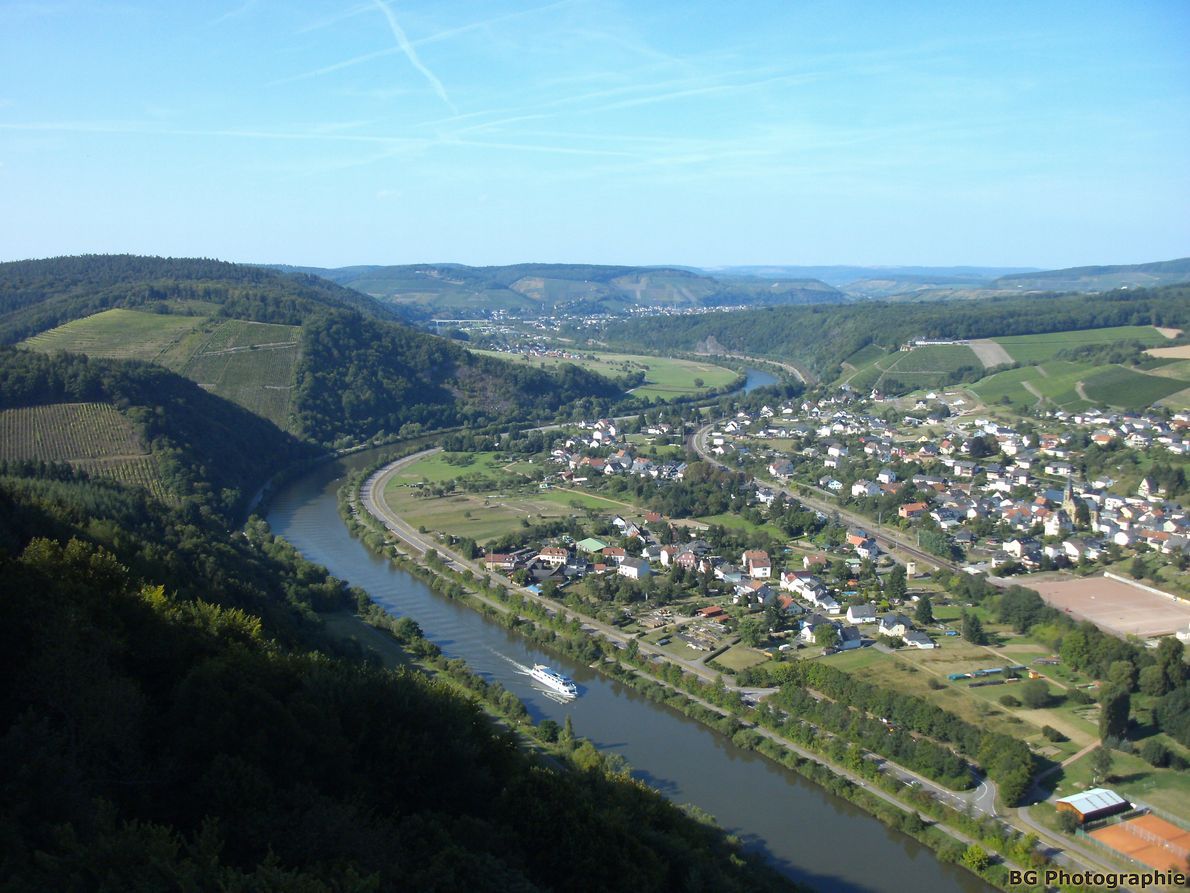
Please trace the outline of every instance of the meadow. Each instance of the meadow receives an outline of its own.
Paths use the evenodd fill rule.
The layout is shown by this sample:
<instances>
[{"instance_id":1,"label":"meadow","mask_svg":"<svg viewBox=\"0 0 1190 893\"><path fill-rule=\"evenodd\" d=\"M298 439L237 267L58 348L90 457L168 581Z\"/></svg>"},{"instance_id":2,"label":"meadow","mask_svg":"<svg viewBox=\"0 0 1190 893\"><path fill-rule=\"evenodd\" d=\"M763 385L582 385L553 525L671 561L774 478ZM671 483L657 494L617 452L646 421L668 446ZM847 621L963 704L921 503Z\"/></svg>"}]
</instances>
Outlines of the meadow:
<instances>
[{"instance_id":1,"label":"meadow","mask_svg":"<svg viewBox=\"0 0 1190 893\"><path fill-rule=\"evenodd\" d=\"M579 366L609 377L614 378L637 372L644 372L645 383L631 392L637 396L664 399L701 393L709 389L731 384L739 374L732 369L706 362L667 357L621 354L584 354L595 358L573 359L519 356L497 351L472 351L510 362L534 364L549 369L567 363Z\"/></svg>"}]
</instances>

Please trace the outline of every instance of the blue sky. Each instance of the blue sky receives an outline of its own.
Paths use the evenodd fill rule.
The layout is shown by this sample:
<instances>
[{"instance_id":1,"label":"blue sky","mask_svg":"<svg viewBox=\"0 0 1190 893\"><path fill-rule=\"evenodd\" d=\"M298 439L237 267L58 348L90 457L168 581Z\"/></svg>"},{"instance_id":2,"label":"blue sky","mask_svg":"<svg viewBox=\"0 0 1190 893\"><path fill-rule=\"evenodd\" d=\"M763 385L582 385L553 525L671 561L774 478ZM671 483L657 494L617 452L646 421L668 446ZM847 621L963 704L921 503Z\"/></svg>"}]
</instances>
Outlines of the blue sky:
<instances>
[{"instance_id":1,"label":"blue sky","mask_svg":"<svg viewBox=\"0 0 1190 893\"><path fill-rule=\"evenodd\" d=\"M128 252L333 266L361 263L560 261L639 264L976 264L1050 267L1159 260L1190 254L1190 2L1006 3L648 2L493 0L154 3L5 0L0 6L0 259L94 252Z\"/></svg>"}]
</instances>

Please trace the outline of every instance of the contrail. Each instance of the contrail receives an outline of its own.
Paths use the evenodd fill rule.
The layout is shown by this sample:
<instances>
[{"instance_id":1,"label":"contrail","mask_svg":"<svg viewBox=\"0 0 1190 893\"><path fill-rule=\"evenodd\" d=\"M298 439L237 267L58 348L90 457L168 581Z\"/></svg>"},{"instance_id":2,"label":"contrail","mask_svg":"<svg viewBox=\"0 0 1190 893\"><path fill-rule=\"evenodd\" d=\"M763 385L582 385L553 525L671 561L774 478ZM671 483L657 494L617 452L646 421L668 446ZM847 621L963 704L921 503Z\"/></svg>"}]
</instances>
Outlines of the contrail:
<instances>
[{"instance_id":1,"label":"contrail","mask_svg":"<svg viewBox=\"0 0 1190 893\"><path fill-rule=\"evenodd\" d=\"M389 6L382 0L373 0L375 6L379 8L385 16L393 33L399 47L413 65L429 82L443 102L457 115L458 110L449 97L441 81L421 62L414 49Z\"/></svg>"}]
</instances>

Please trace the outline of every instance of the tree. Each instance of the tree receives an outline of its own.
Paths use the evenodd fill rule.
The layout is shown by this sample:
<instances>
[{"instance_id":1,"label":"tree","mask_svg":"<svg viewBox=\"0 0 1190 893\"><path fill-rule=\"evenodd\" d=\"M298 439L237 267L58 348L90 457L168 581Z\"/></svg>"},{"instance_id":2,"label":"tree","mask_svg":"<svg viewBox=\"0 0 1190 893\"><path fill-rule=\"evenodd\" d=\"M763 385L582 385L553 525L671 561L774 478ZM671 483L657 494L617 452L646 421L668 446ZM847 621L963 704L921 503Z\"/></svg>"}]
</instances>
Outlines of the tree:
<instances>
[{"instance_id":1,"label":"tree","mask_svg":"<svg viewBox=\"0 0 1190 893\"><path fill-rule=\"evenodd\" d=\"M985 645L988 641L987 636L983 629L982 624L978 616L971 612L964 611L962 615L962 634L963 638L972 643L978 645Z\"/></svg>"},{"instance_id":2,"label":"tree","mask_svg":"<svg viewBox=\"0 0 1190 893\"><path fill-rule=\"evenodd\" d=\"M1079 499L1076 504L1074 522L1079 529L1086 529L1090 527L1091 521L1091 517L1089 508L1085 500Z\"/></svg>"},{"instance_id":3,"label":"tree","mask_svg":"<svg viewBox=\"0 0 1190 893\"><path fill-rule=\"evenodd\" d=\"M814 637L816 644L825 648L829 648L833 647L838 643L839 635L833 624L822 624L814 630Z\"/></svg>"},{"instance_id":4,"label":"tree","mask_svg":"<svg viewBox=\"0 0 1190 893\"><path fill-rule=\"evenodd\" d=\"M1078 830L1080 823L1078 817L1072 812L1064 810L1057 813L1057 818L1059 829L1065 833L1069 834L1073 834Z\"/></svg>"},{"instance_id":5,"label":"tree","mask_svg":"<svg viewBox=\"0 0 1190 893\"><path fill-rule=\"evenodd\" d=\"M917 623L924 625L930 624L934 622L931 599L925 595L921 595L918 600L916 607L914 616Z\"/></svg>"},{"instance_id":6,"label":"tree","mask_svg":"<svg viewBox=\"0 0 1190 893\"><path fill-rule=\"evenodd\" d=\"M1102 741L1111 738L1119 740L1125 737L1127 730L1130 707L1130 695L1125 689L1110 687L1105 689L1101 696L1101 711L1099 719L1099 736Z\"/></svg>"},{"instance_id":7,"label":"tree","mask_svg":"<svg viewBox=\"0 0 1190 893\"><path fill-rule=\"evenodd\" d=\"M1129 573L1133 578L1138 580L1143 579L1146 573L1145 564L1139 555L1134 557L1129 567Z\"/></svg>"},{"instance_id":8,"label":"tree","mask_svg":"<svg viewBox=\"0 0 1190 893\"><path fill-rule=\"evenodd\" d=\"M576 740L572 722L571 716L567 715L565 719L563 727L557 739L559 744L568 749L573 748Z\"/></svg>"},{"instance_id":9,"label":"tree","mask_svg":"<svg viewBox=\"0 0 1190 893\"><path fill-rule=\"evenodd\" d=\"M961 859L961 863L966 867L978 873L986 870L990 863L990 858L987 852L979 845L973 843L966 849Z\"/></svg>"},{"instance_id":10,"label":"tree","mask_svg":"<svg viewBox=\"0 0 1190 893\"><path fill-rule=\"evenodd\" d=\"M1171 753L1168 747L1161 741L1155 738L1150 738L1145 741L1140 750L1140 757L1155 767L1161 768L1169 766Z\"/></svg>"},{"instance_id":11,"label":"tree","mask_svg":"<svg viewBox=\"0 0 1190 893\"><path fill-rule=\"evenodd\" d=\"M903 565L898 564L893 567L888 576L886 588L886 592L889 598L899 600L903 599L906 593L906 571Z\"/></svg>"},{"instance_id":12,"label":"tree","mask_svg":"<svg viewBox=\"0 0 1190 893\"><path fill-rule=\"evenodd\" d=\"M1127 660L1113 661L1109 668L1107 676L1109 685L1131 692L1137 690L1138 673L1135 664Z\"/></svg>"},{"instance_id":13,"label":"tree","mask_svg":"<svg viewBox=\"0 0 1190 893\"><path fill-rule=\"evenodd\" d=\"M1092 784L1099 784L1105 782L1108 778L1113 765L1113 758L1110 750L1101 746L1094 750L1091 756Z\"/></svg>"},{"instance_id":14,"label":"tree","mask_svg":"<svg viewBox=\"0 0 1190 893\"><path fill-rule=\"evenodd\" d=\"M1034 679L1026 682L1020 686L1020 696L1024 705L1032 709L1042 708L1049 705L1051 698L1048 685L1044 679Z\"/></svg>"},{"instance_id":15,"label":"tree","mask_svg":"<svg viewBox=\"0 0 1190 893\"><path fill-rule=\"evenodd\" d=\"M766 637L766 632L763 621L760 617L748 617L741 622L739 628L740 639L742 644L752 647L757 647Z\"/></svg>"}]
</instances>

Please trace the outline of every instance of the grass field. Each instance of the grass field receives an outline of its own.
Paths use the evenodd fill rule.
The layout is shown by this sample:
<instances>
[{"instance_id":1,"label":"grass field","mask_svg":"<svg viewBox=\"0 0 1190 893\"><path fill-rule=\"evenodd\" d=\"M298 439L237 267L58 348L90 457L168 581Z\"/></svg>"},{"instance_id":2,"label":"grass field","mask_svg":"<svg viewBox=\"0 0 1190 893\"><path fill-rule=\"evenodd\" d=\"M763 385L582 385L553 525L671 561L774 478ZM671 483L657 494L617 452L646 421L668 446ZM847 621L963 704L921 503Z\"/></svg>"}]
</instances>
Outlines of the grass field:
<instances>
[{"instance_id":1,"label":"grass field","mask_svg":"<svg viewBox=\"0 0 1190 893\"><path fill-rule=\"evenodd\" d=\"M1138 341L1149 346L1157 346L1167 343L1169 339L1152 326L1123 326L1099 329L1075 330L1042 334L993 338L1019 363L1036 363L1051 359L1060 351L1090 344L1103 344L1126 340Z\"/></svg>"},{"instance_id":2,"label":"grass field","mask_svg":"<svg viewBox=\"0 0 1190 893\"><path fill-rule=\"evenodd\" d=\"M613 378L640 371L645 373L645 384L633 390L635 395L662 399L696 394L711 388L730 384L738 375L734 370L705 362L653 356L614 354L594 354L596 359L570 359L535 357L516 357L506 353L491 351L474 351L475 353L493 357L510 362L543 365L549 369L565 363L570 363ZM696 380L701 380L701 385L696 384Z\"/></svg>"},{"instance_id":3,"label":"grass field","mask_svg":"<svg viewBox=\"0 0 1190 893\"><path fill-rule=\"evenodd\" d=\"M205 322L203 317L180 316L150 313L123 309L111 309L85 318L72 321L37 335L23 343L27 347L44 352L66 350L94 357L125 359L155 360Z\"/></svg>"},{"instance_id":4,"label":"grass field","mask_svg":"<svg viewBox=\"0 0 1190 893\"><path fill-rule=\"evenodd\" d=\"M298 360L300 327L238 320L221 320L204 327L197 343L184 345L191 348L185 358L165 358L167 365L214 393L272 421L280 427L287 428L296 365ZM197 339L192 335L185 342L192 342Z\"/></svg>"},{"instance_id":5,"label":"grass field","mask_svg":"<svg viewBox=\"0 0 1190 893\"><path fill-rule=\"evenodd\" d=\"M390 488L417 481L425 481L431 483L439 483L469 475L495 475L508 464L506 456L502 453L490 452L462 453L447 453L443 452L426 457L406 467L390 481Z\"/></svg>"},{"instance_id":6,"label":"grass field","mask_svg":"<svg viewBox=\"0 0 1190 893\"><path fill-rule=\"evenodd\" d=\"M715 661L733 670L737 671L763 663L769 660L769 656L765 653L745 645L737 644L715 658Z\"/></svg>"},{"instance_id":7,"label":"grass field","mask_svg":"<svg viewBox=\"0 0 1190 893\"><path fill-rule=\"evenodd\" d=\"M709 525L717 525L730 529L745 530L749 532L762 531L781 541L788 539L787 535L776 526L768 523L757 525L738 515L729 512L716 515L701 517L696 520Z\"/></svg>"},{"instance_id":8,"label":"grass field","mask_svg":"<svg viewBox=\"0 0 1190 893\"><path fill-rule=\"evenodd\" d=\"M167 494L159 476L156 461L148 453L131 423L110 404L92 403L73 403L4 410L0 414L0 459L13 460L26 459L53 462L66 462L90 474L144 487L160 498L166 498Z\"/></svg>"}]
</instances>

